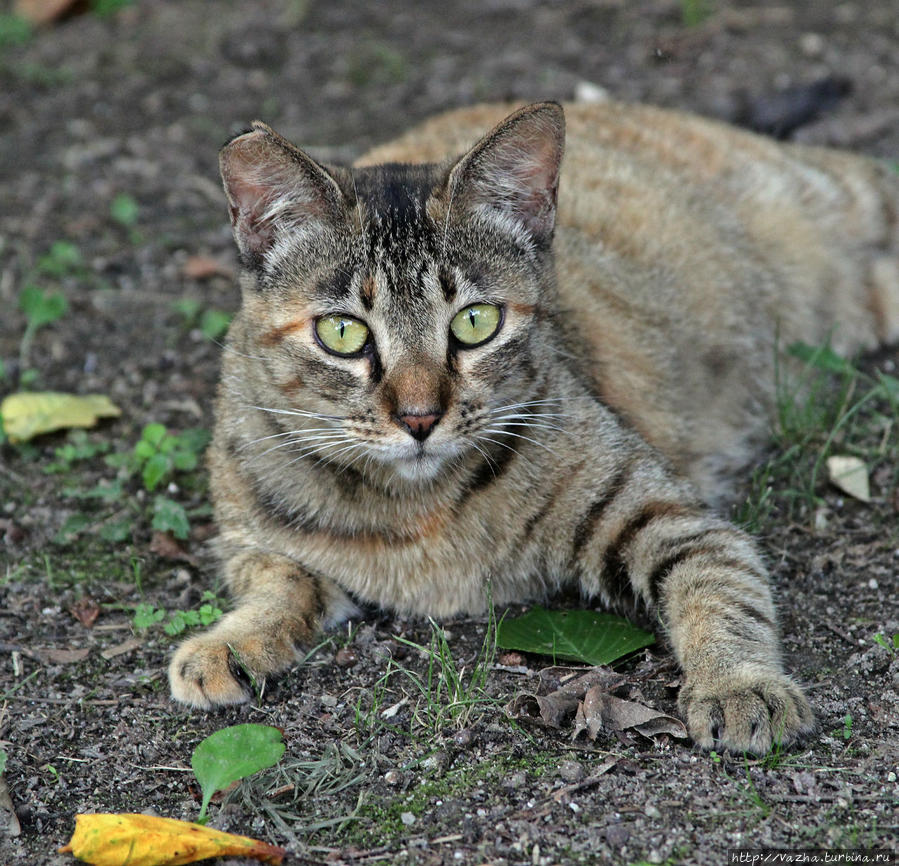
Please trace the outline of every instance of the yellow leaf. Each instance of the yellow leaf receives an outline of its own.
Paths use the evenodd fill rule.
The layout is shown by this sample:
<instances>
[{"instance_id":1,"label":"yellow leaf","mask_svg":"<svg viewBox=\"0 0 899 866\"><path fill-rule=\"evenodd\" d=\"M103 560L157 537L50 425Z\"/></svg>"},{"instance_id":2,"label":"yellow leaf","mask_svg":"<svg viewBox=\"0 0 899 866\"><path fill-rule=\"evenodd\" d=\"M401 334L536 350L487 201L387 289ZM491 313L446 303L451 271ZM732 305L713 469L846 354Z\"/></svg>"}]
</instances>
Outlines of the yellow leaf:
<instances>
[{"instance_id":1,"label":"yellow leaf","mask_svg":"<svg viewBox=\"0 0 899 866\"><path fill-rule=\"evenodd\" d=\"M71 853L77 858L94 866L177 866L215 857L226 856L252 858L264 863L280 866L286 853L284 849L255 839L226 833L195 824L172 819L136 814L78 814L75 831L67 846L59 849L60 853Z\"/></svg>"},{"instance_id":2,"label":"yellow leaf","mask_svg":"<svg viewBox=\"0 0 899 866\"><path fill-rule=\"evenodd\" d=\"M94 426L100 417L118 417L122 411L104 395L96 394L82 396L52 392L24 392L9 395L0 404L0 414L6 435L12 442L25 441L39 434L65 428Z\"/></svg>"}]
</instances>

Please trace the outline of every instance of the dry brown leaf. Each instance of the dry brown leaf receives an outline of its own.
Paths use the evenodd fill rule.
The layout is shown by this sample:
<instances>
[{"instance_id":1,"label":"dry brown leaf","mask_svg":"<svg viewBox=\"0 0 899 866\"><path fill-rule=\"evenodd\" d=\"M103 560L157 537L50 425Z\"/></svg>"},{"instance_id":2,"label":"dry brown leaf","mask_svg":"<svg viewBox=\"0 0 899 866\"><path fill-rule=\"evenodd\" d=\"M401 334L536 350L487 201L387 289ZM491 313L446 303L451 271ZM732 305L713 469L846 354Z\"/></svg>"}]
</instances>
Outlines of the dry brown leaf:
<instances>
[{"instance_id":1,"label":"dry brown leaf","mask_svg":"<svg viewBox=\"0 0 899 866\"><path fill-rule=\"evenodd\" d=\"M634 730L646 737L652 737L662 734L667 734L680 738L687 738L686 726L679 719L637 702L622 699L604 692L597 686L587 692L579 708L574 737L585 729L590 739L595 739L599 731L603 728L614 731Z\"/></svg>"},{"instance_id":2,"label":"dry brown leaf","mask_svg":"<svg viewBox=\"0 0 899 866\"><path fill-rule=\"evenodd\" d=\"M177 540L171 532L154 531L151 540L149 548L151 552L165 559L180 561L184 561L193 565L197 565L197 558L188 552L186 548Z\"/></svg>"},{"instance_id":3,"label":"dry brown leaf","mask_svg":"<svg viewBox=\"0 0 899 866\"><path fill-rule=\"evenodd\" d=\"M91 628L94 624L100 612L100 608L97 602L93 598L87 597L82 597L73 604L69 609L71 614L86 628Z\"/></svg>"},{"instance_id":4,"label":"dry brown leaf","mask_svg":"<svg viewBox=\"0 0 899 866\"><path fill-rule=\"evenodd\" d=\"M25 18L35 25L44 25L64 16L68 12L75 11L75 6L84 5L80 0L16 0L14 8L15 14Z\"/></svg>"},{"instance_id":5,"label":"dry brown leaf","mask_svg":"<svg viewBox=\"0 0 899 866\"><path fill-rule=\"evenodd\" d=\"M43 662L49 664L66 664L78 662L82 660L88 656L90 651L88 648L74 649L50 648L37 648L35 652L38 658Z\"/></svg>"},{"instance_id":6,"label":"dry brown leaf","mask_svg":"<svg viewBox=\"0 0 899 866\"><path fill-rule=\"evenodd\" d=\"M209 256L195 255L188 258L184 264L182 270L183 275L188 278L198 280L208 279L214 276L219 275L230 278L233 277L233 271L229 266Z\"/></svg>"},{"instance_id":7,"label":"dry brown leaf","mask_svg":"<svg viewBox=\"0 0 899 866\"><path fill-rule=\"evenodd\" d=\"M507 712L512 718L526 720L554 728L561 728L563 724L576 710L579 702L577 698L568 697L555 693L546 696L542 696L528 693L522 693L515 697L507 707Z\"/></svg>"},{"instance_id":8,"label":"dry brown leaf","mask_svg":"<svg viewBox=\"0 0 899 866\"><path fill-rule=\"evenodd\" d=\"M135 637L124 641L117 645L103 650L100 654L105 660L109 660L120 655L130 652L140 647L144 642L140 639Z\"/></svg>"},{"instance_id":9,"label":"dry brown leaf","mask_svg":"<svg viewBox=\"0 0 899 866\"><path fill-rule=\"evenodd\" d=\"M0 836L19 836L21 832L21 827L15 811L13 803L10 797L4 776L0 773Z\"/></svg>"}]
</instances>

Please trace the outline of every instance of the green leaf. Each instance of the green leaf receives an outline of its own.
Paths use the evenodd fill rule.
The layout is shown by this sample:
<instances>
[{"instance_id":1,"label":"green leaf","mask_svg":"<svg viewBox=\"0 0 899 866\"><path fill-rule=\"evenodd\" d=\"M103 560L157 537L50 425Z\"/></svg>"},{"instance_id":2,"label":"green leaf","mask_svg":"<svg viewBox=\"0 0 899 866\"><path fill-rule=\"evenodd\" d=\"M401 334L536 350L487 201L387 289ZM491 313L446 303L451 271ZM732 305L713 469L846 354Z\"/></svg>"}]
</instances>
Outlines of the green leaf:
<instances>
[{"instance_id":1,"label":"green leaf","mask_svg":"<svg viewBox=\"0 0 899 866\"><path fill-rule=\"evenodd\" d=\"M57 241L52 244L48 253L40 257L37 262L37 269L42 273L59 278L77 270L82 266L83 261L80 251L76 245L66 241Z\"/></svg>"},{"instance_id":2,"label":"green leaf","mask_svg":"<svg viewBox=\"0 0 899 866\"><path fill-rule=\"evenodd\" d=\"M154 515L151 528L164 532L169 531L177 538L186 539L189 534L189 522L183 506L172 500L161 496L157 496L154 503Z\"/></svg>"},{"instance_id":3,"label":"green leaf","mask_svg":"<svg viewBox=\"0 0 899 866\"><path fill-rule=\"evenodd\" d=\"M153 446L158 447L166 435L166 427L160 423L155 422L146 425L142 430L141 440Z\"/></svg>"},{"instance_id":4,"label":"green leaf","mask_svg":"<svg viewBox=\"0 0 899 866\"><path fill-rule=\"evenodd\" d=\"M212 309L208 309L202 315L200 322L200 329L205 338L212 341L216 340L223 336L228 329L232 318L231 314L223 311Z\"/></svg>"},{"instance_id":5,"label":"green leaf","mask_svg":"<svg viewBox=\"0 0 899 866\"><path fill-rule=\"evenodd\" d=\"M7 755L6 750L0 749L0 775L2 775L5 771L7 759Z\"/></svg>"},{"instance_id":6,"label":"green leaf","mask_svg":"<svg viewBox=\"0 0 899 866\"><path fill-rule=\"evenodd\" d=\"M100 528L99 533L100 537L105 541L113 543L118 543L130 539L132 532L133 525L130 519L122 520L106 524Z\"/></svg>"},{"instance_id":7,"label":"green leaf","mask_svg":"<svg viewBox=\"0 0 899 866\"><path fill-rule=\"evenodd\" d=\"M64 522L55 536L54 541L58 543L64 544L70 541L79 533L92 523L92 518L86 514L77 513L69 516Z\"/></svg>"},{"instance_id":8,"label":"green leaf","mask_svg":"<svg viewBox=\"0 0 899 866\"><path fill-rule=\"evenodd\" d=\"M194 298L187 297L176 300L172 304L172 309L182 317L185 326L189 327L193 325L200 313L202 305L200 301Z\"/></svg>"},{"instance_id":9,"label":"green leaf","mask_svg":"<svg viewBox=\"0 0 899 866\"><path fill-rule=\"evenodd\" d=\"M624 619L612 614L584 610L562 611L550 611L538 606L520 617L502 620L497 626L497 644L504 648L552 656L556 659L584 662L595 665L608 664L655 641L652 634L634 626Z\"/></svg>"},{"instance_id":10,"label":"green leaf","mask_svg":"<svg viewBox=\"0 0 899 866\"><path fill-rule=\"evenodd\" d=\"M158 622L165 617L165 609L157 609L152 603L141 602L136 605L133 620L134 628L138 630L146 630Z\"/></svg>"},{"instance_id":11,"label":"green leaf","mask_svg":"<svg viewBox=\"0 0 899 866\"><path fill-rule=\"evenodd\" d=\"M801 342L797 342L788 347L787 353L811 366L826 372L848 375L855 375L859 372L853 364L836 353L828 345L818 346L812 346Z\"/></svg>"},{"instance_id":12,"label":"green leaf","mask_svg":"<svg viewBox=\"0 0 899 866\"><path fill-rule=\"evenodd\" d=\"M58 320L66 313L68 306L66 299L60 292L46 293L36 286L28 285L23 288L20 294L19 301L20 308L25 315L30 326L35 329Z\"/></svg>"},{"instance_id":13,"label":"green leaf","mask_svg":"<svg viewBox=\"0 0 899 866\"><path fill-rule=\"evenodd\" d=\"M158 484L167 473L170 467L170 462L168 457L164 454L156 453L149 457L144 466L142 472L142 477L145 488L149 491L153 491Z\"/></svg>"},{"instance_id":14,"label":"green leaf","mask_svg":"<svg viewBox=\"0 0 899 866\"><path fill-rule=\"evenodd\" d=\"M242 724L218 730L200 743L193 752L191 765L203 791L203 799L198 822L205 823L207 808L213 794L233 783L263 769L273 766L279 761L285 750L281 730L270 726L257 724Z\"/></svg>"},{"instance_id":15,"label":"green leaf","mask_svg":"<svg viewBox=\"0 0 899 866\"><path fill-rule=\"evenodd\" d=\"M33 32L33 28L30 22L22 16L15 14L4 13L0 15L0 47L23 44L29 41Z\"/></svg>"},{"instance_id":16,"label":"green leaf","mask_svg":"<svg viewBox=\"0 0 899 866\"><path fill-rule=\"evenodd\" d=\"M123 226L128 227L132 227L137 221L139 213L139 206L136 200L132 196L122 193L115 196L110 205L110 215L113 220Z\"/></svg>"}]
</instances>

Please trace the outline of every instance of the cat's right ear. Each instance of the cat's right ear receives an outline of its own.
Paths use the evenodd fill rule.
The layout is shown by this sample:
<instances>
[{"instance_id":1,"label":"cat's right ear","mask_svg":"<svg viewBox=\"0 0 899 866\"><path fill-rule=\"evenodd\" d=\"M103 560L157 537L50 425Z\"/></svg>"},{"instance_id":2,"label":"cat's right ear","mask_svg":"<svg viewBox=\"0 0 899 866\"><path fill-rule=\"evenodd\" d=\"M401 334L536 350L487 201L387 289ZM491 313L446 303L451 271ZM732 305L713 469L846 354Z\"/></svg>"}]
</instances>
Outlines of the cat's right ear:
<instances>
[{"instance_id":1,"label":"cat's right ear","mask_svg":"<svg viewBox=\"0 0 899 866\"><path fill-rule=\"evenodd\" d=\"M258 121L253 123L252 130L229 141L221 150L219 163L235 239L242 255L248 264L259 265L276 242L283 234L322 229L323 225L336 219L344 209L344 197L335 179L320 165L266 125Z\"/></svg>"},{"instance_id":2,"label":"cat's right ear","mask_svg":"<svg viewBox=\"0 0 899 866\"><path fill-rule=\"evenodd\" d=\"M555 221L560 170L564 148L565 122L562 107L554 101L527 105L506 118L480 141L452 167L446 183L446 194L452 208L456 196L461 207L470 209L488 218L497 226L518 237L523 232L525 237L539 244L546 244L551 240Z\"/></svg>"}]
</instances>

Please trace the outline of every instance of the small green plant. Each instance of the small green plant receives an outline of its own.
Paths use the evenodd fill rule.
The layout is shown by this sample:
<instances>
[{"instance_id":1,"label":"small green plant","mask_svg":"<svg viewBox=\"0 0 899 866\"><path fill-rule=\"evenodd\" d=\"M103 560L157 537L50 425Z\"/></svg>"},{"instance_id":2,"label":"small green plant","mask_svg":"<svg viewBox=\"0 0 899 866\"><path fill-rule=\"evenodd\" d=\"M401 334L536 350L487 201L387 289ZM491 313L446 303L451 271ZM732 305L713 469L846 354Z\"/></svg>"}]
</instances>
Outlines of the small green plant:
<instances>
[{"instance_id":1,"label":"small green plant","mask_svg":"<svg viewBox=\"0 0 899 866\"><path fill-rule=\"evenodd\" d=\"M899 454L896 437L889 433L899 421L899 379L879 372L873 375L863 372L855 364L839 355L826 343L816 347L797 342L787 349L786 355L801 362L803 366L797 373L778 355L775 370L775 423L772 433L776 452L753 473L751 490L746 500L735 512L735 520L752 531L760 531L771 514L777 511L793 520L798 514L810 514L822 502L819 483L826 460L839 446L840 452L858 457L871 466L879 464L894 465Z\"/></svg>"},{"instance_id":2,"label":"small green plant","mask_svg":"<svg viewBox=\"0 0 899 866\"><path fill-rule=\"evenodd\" d=\"M223 614L222 606L223 601L210 591L205 591L202 597L202 604L195 610L181 610L167 611L163 608L157 608L153 603L141 602L135 606L132 623L135 630L144 631L164 622L163 629L167 635L176 636L190 628L213 625Z\"/></svg>"},{"instance_id":3,"label":"small green plant","mask_svg":"<svg viewBox=\"0 0 899 866\"><path fill-rule=\"evenodd\" d=\"M203 602L197 610L184 611L180 610L172 612L169 620L163 628L167 635L174 636L179 634L190 628L200 626L206 627L212 624L222 617L223 612L220 606L221 602L211 591L205 591L203 595Z\"/></svg>"},{"instance_id":4,"label":"small green plant","mask_svg":"<svg viewBox=\"0 0 899 866\"><path fill-rule=\"evenodd\" d=\"M20 342L19 355L20 370L24 371L28 368L32 344L36 334L39 329L60 319L68 311L68 304L65 296L58 292L47 292L33 285L26 285L22 290L19 297L19 306L26 318L26 327Z\"/></svg>"},{"instance_id":5,"label":"small green plant","mask_svg":"<svg viewBox=\"0 0 899 866\"><path fill-rule=\"evenodd\" d=\"M176 471L191 471L197 467L200 455L208 443L210 437L206 430L191 428L179 434L169 433L164 425L157 423L152 423L145 426L133 452L137 467L140 471L145 488L151 492L164 480L168 479Z\"/></svg>"},{"instance_id":6,"label":"small green plant","mask_svg":"<svg viewBox=\"0 0 899 866\"><path fill-rule=\"evenodd\" d=\"M197 822L204 825L208 819L207 810L213 794L231 784L259 771L273 766L279 762L285 750L281 732L278 728L256 724L242 724L219 730L202 741L193 751L191 765L203 791L203 800Z\"/></svg>"},{"instance_id":7,"label":"small green plant","mask_svg":"<svg viewBox=\"0 0 899 866\"><path fill-rule=\"evenodd\" d=\"M132 4L134 0L91 0L91 10L99 16L103 17L110 16L122 9Z\"/></svg>"},{"instance_id":8,"label":"small green plant","mask_svg":"<svg viewBox=\"0 0 899 866\"><path fill-rule=\"evenodd\" d=\"M152 603L144 602L140 602L135 607L132 622L134 629L138 631L143 631L148 629L160 622L166 616L166 611L160 608L156 608Z\"/></svg>"},{"instance_id":9,"label":"small green plant","mask_svg":"<svg viewBox=\"0 0 899 866\"><path fill-rule=\"evenodd\" d=\"M56 459L42 467L43 471L48 474L63 473L70 471L74 463L96 457L109 451L110 447L109 443L104 441L91 442L85 430L73 430L68 433L66 444L55 448L54 453Z\"/></svg>"},{"instance_id":10,"label":"small green plant","mask_svg":"<svg viewBox=\"0 0 899 866\"><path fill-rule=\"evenodd\" d=\"M47 253L38 258L35 269L41 274L58 279L77 274L83 270L83 259L79 248L73 243L66 241L56 241L51 246Z\"/></svg>"},{"instance_id":11,"label":"small green plant","mask_svg":"<svg viewBox=\"0 0 899 866\"><path fill-rule=\"evenodd\" d=\"M133 228L138 221L140 208L133 196L125 193L120 193L115 196L110 204L110 217L117 223L126 228Z\"/></svg>"},{"instance_id":12,"label":"small green plant","mask_svg":"<svg viewBox=\"0 0 899 866\"><path fill-rule=\"evenodd\" d=\"M889 652L891 655L896 656L899 652L899 633L894 634L891 640L884 635L879 633L873 637L874 642Z\"/></svg>"},{"instance_id":13,"label":"small green plant","mask_svg":"<svg viewBox=\"0 0 899 866\"><path fill-rule=\"evenodd\" d=\"M31 39L33 32L32 24L25 18L16 14L0 13L0 49L10 46L21 45L26 43Z\"/></svg>"},{"instance_id":14,"label":"small green plant","mask_svg":"<svg viewBox=\"0 0 899 866\"><path fill-rule=\"evenodd\" d=\"M203 310L200 301L194 298L183 298L174 302L172 307L182 318L185 329L197 327L206 339L212 341L219 340L227 331L233 317L231 313L212 308Z\"/></svg>"},{"instance_id":15,"label":"small green plant","mask_svg":"<svg viewBox=\"0 0 899 866\"><path fill-rule=\"evenodd\" d=\"M683 24L688 27L697 26L707 19L712 14L713 8L713 0L681 0L681 16Z\"/></svg>"},{"instance_id":16,"label":"small green plant","mask_svg":"<svg viewBox=\"0 0 899 866\"><path fill-rule=\"evenodd\" d=\"M404 667L397 667L398 672L413 683L424 703L415 705L415 714L420 725L438 733L446 724L459 728L466 727L474 710L496 705L496 700L487 694L486 685L496 652L497 642L496 621L491 607L491 614L479 652L468 670L465 665L459 666L454 657L445 631L431 619L431 641L427 647L403 638L396 639L424 654L428 662L424 677Z\"/></svg>"},{"instance_id":17,"label":"small green plant","mask_svg":"<svg viewBox=\"0 0 899 866\"><path fill-rule=\"evenodd\" d=\"M162 532L170 532L178 539L188 539L190 528L188 516L183 506L174 500L161 496L157 496L154 501L153 508L152 529Z\"/></svg>"},{"instance_id":18,"label":"small green plant","mask_svg":"<svg viewBox=\"0 0 899 866\"><path fill-rule=\"evenodd\" d=\"M851 738L853 729L853 719L850 713L847 712L843 720L843 725L842 734L844 741L848 742Z\"/></svg>"}]
</instances>

